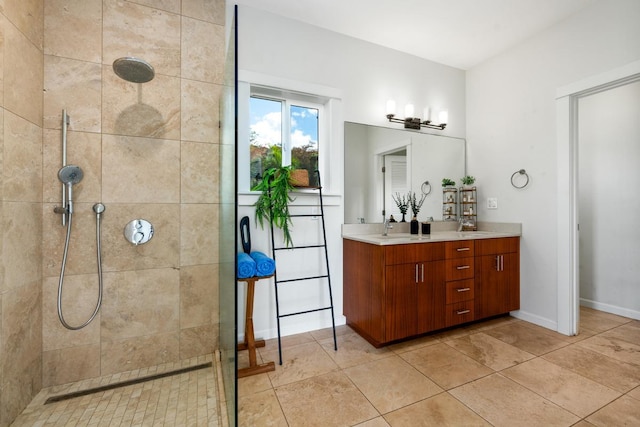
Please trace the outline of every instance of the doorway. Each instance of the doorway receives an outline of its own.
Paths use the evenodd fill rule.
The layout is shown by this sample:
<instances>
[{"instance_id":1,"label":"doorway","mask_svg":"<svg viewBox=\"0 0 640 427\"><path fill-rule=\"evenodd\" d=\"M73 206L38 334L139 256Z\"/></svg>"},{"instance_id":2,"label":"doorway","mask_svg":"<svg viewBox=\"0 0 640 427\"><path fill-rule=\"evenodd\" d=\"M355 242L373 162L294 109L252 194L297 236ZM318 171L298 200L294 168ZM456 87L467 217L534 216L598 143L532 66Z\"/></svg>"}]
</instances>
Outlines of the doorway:
<instances>
[{"instance_id":1,"label":"doorway","mask_svg":"<svg viewBox=\"0 0 640 427\"><path fill-rule=\"evenodd\" d=\"M640 294L637 288L637 279L640 275L640 266L637 262L638 254L637 243L640 239L640 227L635 226L637 214L640 210L640 199L636 183L640 182L640 171L637 166L640 155L640 80L578 99L578 203L580 230L579 251L580 305L629 318L640 319Z\"/></svg>"},{"instance_id":2,"label":"doorway","mask_svg":"<svg viewBox=\"0 0 640 427\"><path fill-rule=\"evenodd\" d=\"M566 335L574 335L578 334L579 312L579 209L578 176L579 165L578 154L578 104L580 99L597 93L602 92L640 80L640 60L627 65L581 81L570 84L558 90L556 99L557 145L557 203L558 208L557 223L557 256L558 260L557 277L557 298L558 316L557 331Z\"/></svg>"},{"instance_id":3,"label":"doorway","mask_svg":"<svg viewBox=\"0 0 640 427\"><path fill-rule=\"evenodd\" d=\"M384 165L383 172L384 180L383 193L383 199L384 203L383 210L387 219L392 215L396 221L400 222L403 217L394 199L397 194L402 196L406 195L411 187L408 174L407 163L406 148L404 151L383 156Z\"/></svg>"}]
</instances>

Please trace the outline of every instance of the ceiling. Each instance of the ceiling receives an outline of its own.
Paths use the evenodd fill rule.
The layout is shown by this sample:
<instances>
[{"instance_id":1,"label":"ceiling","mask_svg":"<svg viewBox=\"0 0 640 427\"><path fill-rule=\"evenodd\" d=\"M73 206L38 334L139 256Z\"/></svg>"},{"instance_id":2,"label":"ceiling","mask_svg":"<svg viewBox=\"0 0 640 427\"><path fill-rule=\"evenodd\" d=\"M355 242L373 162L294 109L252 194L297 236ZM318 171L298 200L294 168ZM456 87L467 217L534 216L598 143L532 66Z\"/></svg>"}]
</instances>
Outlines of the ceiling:
<instances>
[{"instance_id":1,"label":"ceiling","mask_svg":"<svg viewBox=\"0 0 640 427\"><path fill-rule=\"evenodd\" d=\"M454 67L466 70L504 51L577 12L597 0L371 0L235 0L238 4L268 11L330 30Z\"/></svg>"}]
</instances>

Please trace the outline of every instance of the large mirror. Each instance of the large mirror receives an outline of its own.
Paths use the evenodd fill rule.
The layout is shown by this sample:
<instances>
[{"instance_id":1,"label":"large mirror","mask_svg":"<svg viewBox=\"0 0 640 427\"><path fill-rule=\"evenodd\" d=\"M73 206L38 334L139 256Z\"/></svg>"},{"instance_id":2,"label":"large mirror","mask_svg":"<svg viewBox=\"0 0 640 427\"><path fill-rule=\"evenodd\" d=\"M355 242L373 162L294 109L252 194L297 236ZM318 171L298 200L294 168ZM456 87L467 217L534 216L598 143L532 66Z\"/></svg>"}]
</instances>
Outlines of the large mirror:
<instances>
[{"instance_id":1,"label":"large mirror","mask_svg":"<svg viewBox=\"0 0 640 427\"><path fill-rule=\"evenodd\" d=\"M418 200L427 193L417 219L424 222L431 217L435 220L442 220L442 178L451 178L460 186L460 180L466 173L466 146L464 139L408 130L387 128L348 122L345 122L345 195L344 199L345 213L344 223L383 223L383 210L388 218L391 214L398 222L403 218L393 200L392 195L414 192ZM411 208L405 217L408 222L411 218Z\"/></svg>"}]
</instances>

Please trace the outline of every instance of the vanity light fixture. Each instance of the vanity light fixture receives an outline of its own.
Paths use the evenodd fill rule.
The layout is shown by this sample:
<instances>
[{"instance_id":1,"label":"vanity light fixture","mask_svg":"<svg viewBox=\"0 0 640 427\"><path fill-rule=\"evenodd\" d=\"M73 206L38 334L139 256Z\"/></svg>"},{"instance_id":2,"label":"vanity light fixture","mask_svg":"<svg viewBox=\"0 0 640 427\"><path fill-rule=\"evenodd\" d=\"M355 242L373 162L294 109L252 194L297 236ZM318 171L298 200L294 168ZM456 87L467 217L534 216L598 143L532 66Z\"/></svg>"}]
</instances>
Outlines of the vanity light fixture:
<instances>
[{"instance_id":1,"label":"vanity light fixture","mask_svg":"<svg viewBox=\"0 0 640 427\"><path fill-rule=\"evenodd\" d=\"M396 106L395 101L389 100L387 103L387 112L386 116L389 122L400 123L404 124L404 129L413 129L418 130L424 127L424 128L444 130L448 121L448 111L440 111L438 118L439 124L435 124L435 117L435 113L434 109L424 108L424 121L418 117L415 117L414 108L414 104L407 104L405 107L405 119L397 118L395 114Z\"/></svg>"}]
</instances>

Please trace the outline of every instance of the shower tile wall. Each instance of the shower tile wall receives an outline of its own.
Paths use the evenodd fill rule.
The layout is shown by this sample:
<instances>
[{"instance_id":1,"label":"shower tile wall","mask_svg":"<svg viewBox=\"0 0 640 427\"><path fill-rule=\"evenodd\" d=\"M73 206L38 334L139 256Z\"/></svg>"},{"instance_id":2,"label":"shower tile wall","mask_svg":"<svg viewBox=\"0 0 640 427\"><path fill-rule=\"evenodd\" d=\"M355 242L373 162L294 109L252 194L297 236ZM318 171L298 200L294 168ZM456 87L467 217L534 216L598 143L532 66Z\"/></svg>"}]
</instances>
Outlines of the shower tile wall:
<instances>
[{"instance_id":1,"label":"shower tile wall","mask_svg":"<svg viewBox=\"0 0 640 427\"><path fill-rule=\"evenodd\" d=\"M0 426L7 426L42 387L42 311L41 307L42 273L42 131L43 109L42 85L43 77L43 15L42 0L5 0L0 2L0 380Z\"/></svg>"},{"instance_id":2,"label":"shower tile wall","mask_svg":"<svg viewBox=\"0 0 640 427\"><path fill-rule=\"evenodd\" d=\"M218 215L218 104L224 56L224 2L207 0L124 1L112 0L45 0L44 65L44 85L43 244L43 386L48 386L188 358L214 351L218 338L217 291ZM61 196L56 174L60 164L60 112L65 107L71 118L68 141L68 162L82 166L86 176L74 192L76 213L64 292L63 311L71 324L79 323L91 314L97 289L93 204L101 200L106 206L102 234L104 298L98 320L81 332L66 331L59 323L56 312L56 290L65 232L58 216L51 213ZM113 73L111 65L116 58L136 55L154 66L157 75L151 82L139 85L122 80ZM123 227L136 217L149 220L156 229L150 243L137 247L123 239Z\"/></svg>"},{"instance_id":3,"label":"shower tile wall","mask_svg":"<svg viewBox=\"0 0 640 427\"><path fill-rule=\"evenodd\" d=\"M42 250L41 246L42 224L42 130L43 28L42 0L3 0L0 10L0 222L0 425L5 426L12 420L42 387Z\"/></svg>"},{"instance_id":4,"label":"shower tile wall","mask_svg":"<svg viewBox=\"0 0 640 427\"><path fill-rule=\"evenodd\" d=\"M169 362L212 352L218 345L218 158L218 100L221 89L224 54L224 0L0 0L0 227L0 426L7 426L42 387ZM84 171L84 180L74 187L75 211L63 302L67 322L78 325L91 314L97 295L95 220L91 207L99 200L106 205L102 234L104 289L103 307L95 321L82 331L68 331L59 324L56 312L56 296L65 232L52 208L60 203L61 187L56 176L61 163L61 109L66 108L71 118L68 137L68 163L78 164ZM117 78L110 67L114 58L136 55L150 62L157 72L154 80L141 86ZM123 227L131 220L144 217L155 225L155 236L148 244L136 247L123 240Z\"/></svg>"}]
</instances>

